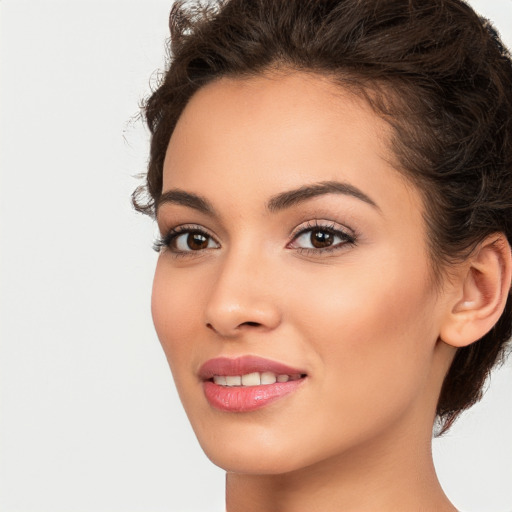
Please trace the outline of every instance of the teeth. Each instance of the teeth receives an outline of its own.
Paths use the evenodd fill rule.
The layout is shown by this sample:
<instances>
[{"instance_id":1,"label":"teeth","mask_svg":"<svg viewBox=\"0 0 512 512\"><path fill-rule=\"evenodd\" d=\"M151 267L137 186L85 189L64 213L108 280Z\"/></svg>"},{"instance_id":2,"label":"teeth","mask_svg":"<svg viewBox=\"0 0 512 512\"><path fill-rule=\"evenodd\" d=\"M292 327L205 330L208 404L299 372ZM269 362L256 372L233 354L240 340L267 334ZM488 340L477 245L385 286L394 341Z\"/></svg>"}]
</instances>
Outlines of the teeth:
<instances>
[{"instance_id":1,"label":"teeth","mask_svg":"<svg viewBox=\"0 0 512 512\"><path fill-rule=\"evenodd\" d=\"M247 374L242 376L241 379L241 384L244 386L256 386L260 385L261 382L260 375L257 371L253 373Z\"/></svg>"},{"instance_id":2,"label":"teeth","mask_svg":"<svg viewBox=\"0 0 512 512\"><path fill-rule=\"evenodd\" d=\"M226 386L227 385L225 376L214 376L213 379L215 384L222 385Z\"/></svg>"},{"instance_id":3,"label":"teeth","mask_svg":"<svg viewBox=\"0 0 512 512\"><path fill-rule=\"evenodd\" d=\"M241 381L241 376L226 376L226 385L229 386L239 386L242 384Z\"/></svg>"},{"instance_id":4,"label":"teeth","mask_svg":"<svg viewBox=\"0 0 512 512\"><path fill-rule=\"evenodd\" d=\"M256 386L273 384L277 382L282 383L288 382L290 380L297 380L302 376L298 375L277 375L271 372L255 372L239 376L219 376L217 375L213 377L213 383L223 386Z\"/></svg>"},{"instance_id":5,"label":"teeth","mask_svg":"<svg viewBox=\"0 0 512 512\"><path fill-rule=\"evenodd\" d=\"M270 384L272 384L276 382L277 378L275 374L271 372L265 372L261 373L261 384L265 385Z\"/></svg>"}]
</instances>

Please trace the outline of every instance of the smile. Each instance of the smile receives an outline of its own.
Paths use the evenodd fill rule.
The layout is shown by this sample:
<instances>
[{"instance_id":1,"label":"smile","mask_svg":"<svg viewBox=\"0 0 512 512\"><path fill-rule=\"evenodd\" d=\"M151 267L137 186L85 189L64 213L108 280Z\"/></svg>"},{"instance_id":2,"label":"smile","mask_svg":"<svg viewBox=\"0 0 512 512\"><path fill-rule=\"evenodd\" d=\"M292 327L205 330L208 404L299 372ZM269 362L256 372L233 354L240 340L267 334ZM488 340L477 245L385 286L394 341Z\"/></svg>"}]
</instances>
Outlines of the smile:
<instances>
[{"instance_id":1,"label":"smile","mask_svg":"<svg viewBox=\"0 0 512 512\"><path fill-rule=\"evenodd\" d=\"M283 374L278 375L272 372L255 372L246 374L239 376L233 376L215 375L213 378L213 382L218 385L231 387L236 386L251 386L270 385L277 382L281 383L301 379L301 374L295 374L291 375Z\"/></svg>"},{"instance_id":2,"label":"smile","mask_svg":"<svg viewBox=\"0 0 512 512\"><path fill-rule=\"evenodd\" d=\"M295 391L303 384L307 376L305 372L277 362L253 356L244 356L236 359L224 358L218 358L207 361L200 369L199 376L203 382L204 395L211 406L225 412L249 412L262 408Z\"/></svg>"}]
</instances>

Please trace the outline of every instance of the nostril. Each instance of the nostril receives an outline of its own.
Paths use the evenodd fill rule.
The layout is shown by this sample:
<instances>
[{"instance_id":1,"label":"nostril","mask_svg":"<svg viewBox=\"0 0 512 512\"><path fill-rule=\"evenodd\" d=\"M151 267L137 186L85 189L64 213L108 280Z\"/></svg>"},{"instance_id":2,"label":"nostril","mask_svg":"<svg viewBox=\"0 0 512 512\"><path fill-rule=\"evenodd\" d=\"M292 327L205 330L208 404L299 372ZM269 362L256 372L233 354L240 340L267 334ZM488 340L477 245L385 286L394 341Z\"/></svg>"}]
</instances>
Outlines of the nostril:
<instances>
[{"instance_id":1,"label":"nostril","mask_svg":"<svg viewBox=\"0 0 512 512\"><path fill-rule=\"evenodd\" d=\"M231 324L230 322L222 323L222 319L217 322L207 322L204 324L206 328L221 336L231 337L239 335L247 329L249 330L265 328L266 324L261 322L253 321L248 321L237 324L235 322Z\"/></svg>"},{"instance_id":2,"label":"nostril","mask_svg":"<svg viewBox=\"0 0 512 512\"><path fill-rule=\"evenodd\" d=\"M250 322L245 322L240 325L243 326L241 325L253 326L257 326L262 325L257 322L256 322L248 321Z\"/></svg>"}]
</instances>

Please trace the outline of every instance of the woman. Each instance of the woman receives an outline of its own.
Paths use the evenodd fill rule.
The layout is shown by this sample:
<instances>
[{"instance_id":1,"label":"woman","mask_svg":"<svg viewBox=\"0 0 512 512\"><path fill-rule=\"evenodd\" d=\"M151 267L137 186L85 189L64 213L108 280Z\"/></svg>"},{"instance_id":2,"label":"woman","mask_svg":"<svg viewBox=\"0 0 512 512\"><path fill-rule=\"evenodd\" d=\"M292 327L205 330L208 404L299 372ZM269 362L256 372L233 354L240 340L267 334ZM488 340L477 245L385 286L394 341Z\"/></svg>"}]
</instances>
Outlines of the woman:
<instances>
[{"instance_id":1,"label":"woman","mask_svg":"<svg viewBox=\"0 0 512 512\"><path fill-rule=\"evenodd\" d=\"M462 411L478 401L489 370L502 359L511 334L512 144L512 62L494 30L460 0L286 0L230 0L207 6L175 4L170 15L172 61L161 84L146 103L146 116L152 135L147 185L134 194L135 207L156 217L161 234L152 301L153 319L183 404L203 450L213 462L227 471L227 511L366 511L455 510L438 483L431 457L432 428L444 434Z\"/></svg>"}]
</instances>

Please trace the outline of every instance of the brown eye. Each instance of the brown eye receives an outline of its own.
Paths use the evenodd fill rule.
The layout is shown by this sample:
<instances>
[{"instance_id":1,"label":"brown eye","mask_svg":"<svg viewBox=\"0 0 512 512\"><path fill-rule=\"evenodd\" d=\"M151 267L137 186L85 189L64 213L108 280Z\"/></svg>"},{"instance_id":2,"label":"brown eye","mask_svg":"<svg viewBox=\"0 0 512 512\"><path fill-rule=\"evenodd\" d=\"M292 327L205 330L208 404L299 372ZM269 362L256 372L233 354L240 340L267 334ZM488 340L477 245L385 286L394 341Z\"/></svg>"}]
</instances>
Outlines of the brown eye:
<instances>
[{"instance_id":1,"label":"brown eye","mask_svg":"<svg viewBox=\"0 0 512 512\"><path fill-rule=\"evenodd\" d=\"M188 247L193 250L199 250L207 248L208 244L208 237L207 237L200 233L189 233L186 239L186 243Z\"/></svg>"},{"instance_id":2,"label":"brown eye","mask_svg":"<svg viewBox=\"0 0 512 512\"><path fill-rule=\"evenodd\" d=\"M332 234L326 231L322 230L313 230L310 235L310 239L311 245L315 248L322 248L332 246L334 238Z\"/></svg>"},{"instance_id":3,"label":"brown eye","mask_svg":"<svg viewBox=\"0 0 512 512\"><path fill-rule=\"evenodd\" d=\"M175 252L188 252L199 251L212 248L218 248L218 244L207 234L196 230L187 230L172 237L168 246Z\"/></svg>"},{"instance_id":4,"label":"brown eye","mask_svg":"<svg viewBox=\"0 0 512 512\"><path fill-rule=\"evenodd\" d=\"M354 245L356 240L354 236L332 226L326 226L316 225L303 230L295 237L290 246L301 251L310 251L322 253L322 250L334 250L347 245Z\"/></svg>"}]
</instances>

